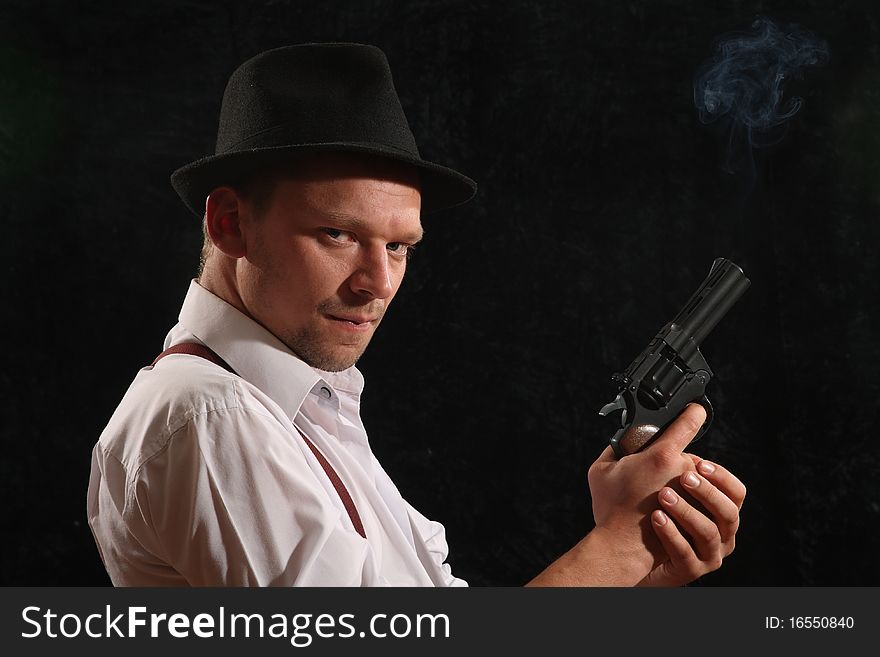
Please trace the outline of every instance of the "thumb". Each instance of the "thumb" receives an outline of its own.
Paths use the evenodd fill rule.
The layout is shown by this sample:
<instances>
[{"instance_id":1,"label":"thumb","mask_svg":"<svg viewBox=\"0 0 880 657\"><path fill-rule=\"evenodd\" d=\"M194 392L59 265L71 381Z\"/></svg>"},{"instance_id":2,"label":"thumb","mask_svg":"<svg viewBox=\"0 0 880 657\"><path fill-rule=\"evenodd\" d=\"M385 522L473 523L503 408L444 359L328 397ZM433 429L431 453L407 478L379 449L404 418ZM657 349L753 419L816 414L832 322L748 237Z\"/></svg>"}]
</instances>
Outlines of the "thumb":
<instances>
[{"instance_id":1,"label":"thumb","mask_svg":"<svg viewBox=\"0 0 880 657\"><path fill-rule=\"evenodd\" d=\"M702 405L698 403L689 403L679 416L666 428L658 439L648 446L648 450L662 444L662 449L672 449L679 453L683 452L699 431L706 419L707 415Z\"/></svg>"}]
</instances>

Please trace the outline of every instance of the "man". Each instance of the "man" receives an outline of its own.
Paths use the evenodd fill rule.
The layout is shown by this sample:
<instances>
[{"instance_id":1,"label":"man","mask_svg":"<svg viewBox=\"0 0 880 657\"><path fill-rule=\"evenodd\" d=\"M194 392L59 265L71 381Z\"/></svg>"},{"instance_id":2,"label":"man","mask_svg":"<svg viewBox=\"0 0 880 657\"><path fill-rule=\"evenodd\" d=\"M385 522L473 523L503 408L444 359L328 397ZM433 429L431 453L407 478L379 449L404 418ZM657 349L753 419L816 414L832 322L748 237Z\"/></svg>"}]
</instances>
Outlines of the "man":
<instances>
[{"instance_id":1,"label":"man","mask_svg":"<svg viewBox=\"0 0 880 657\"><path fill-rule=\"evenodd\" d=\"M452 574L443 527L409 506L372 453L358 410L364 380L355 366L401 284L410 252L422 237L421 214L470 200L477 187L469 178L420 157L396 95L385 57L377 48L353 44L308 44L267 51L245 62L232 74L223 98L216 153L175 171L171 182L190 210L203 217L206 240L200 277L191 283L178 319L157 362L140 371L95 446L88 500L89 522L111 580L117 585L212 585L453 586L467 584ZM682 452L704 420L702 408L692 404L663 436L644 451L616 461L609 446L589 470L596 529L532 581L534 585L679 585L715 569L732 550L745 488L730 472Z\"/></svg>"}]
</instances>

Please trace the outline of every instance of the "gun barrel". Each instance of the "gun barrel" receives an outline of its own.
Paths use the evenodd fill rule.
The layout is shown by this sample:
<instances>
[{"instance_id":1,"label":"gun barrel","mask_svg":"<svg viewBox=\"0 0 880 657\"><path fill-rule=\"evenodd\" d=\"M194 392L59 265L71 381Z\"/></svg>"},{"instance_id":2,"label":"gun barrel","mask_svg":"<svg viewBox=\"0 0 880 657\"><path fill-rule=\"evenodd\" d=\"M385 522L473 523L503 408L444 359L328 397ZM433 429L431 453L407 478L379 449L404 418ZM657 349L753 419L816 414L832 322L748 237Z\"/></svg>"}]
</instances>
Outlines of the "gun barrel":
<instances>
[{"instance_id":1,"label":"gun barrel","mask_svg":"<svg viewBox=\"0 0 880 657\"><path fill-rule=\"evenodd\" d=\"M744 274L741 268L727 258L716 258L707 277L670 324L677 325L681 330L682 339L690 338L697 347L736 302L750 285L750 281Z\"/></svg>"}]
</instances>

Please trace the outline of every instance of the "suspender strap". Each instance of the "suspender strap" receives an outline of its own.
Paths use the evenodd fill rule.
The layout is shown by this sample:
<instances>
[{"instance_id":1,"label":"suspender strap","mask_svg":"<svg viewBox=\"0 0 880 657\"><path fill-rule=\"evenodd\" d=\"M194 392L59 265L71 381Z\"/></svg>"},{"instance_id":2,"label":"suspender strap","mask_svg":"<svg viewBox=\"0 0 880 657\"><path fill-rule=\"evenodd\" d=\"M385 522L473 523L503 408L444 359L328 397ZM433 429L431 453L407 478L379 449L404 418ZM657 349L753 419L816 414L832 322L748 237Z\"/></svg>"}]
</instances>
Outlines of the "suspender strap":
<instances>
[{"instance_id":1,"label":"suspender strap","mask_svg":"<svg viewBox=\"0 0 880 657\"><path fill-rule=\"evenodd\" d=\"M307 436L297 426L296 428L321 465L339 495L348 514L356 530L362 537L366 539L365 530L354 503L346 488L336 472L324 456Z\"/></svg>"},{"instance_id":2,"label":"suspender strap","mask_svg":"<svg viewBox=\"0 0 880 657\"><path fill-rule=\"evenodd\" d=\"M166 356L180 353L198 356L214 363L233 374L237 373L221 357L208 347L198 343L180 343L170 347L157 356L151 366L155 366L159 360Z\"/></svg>"},{"instance_id":3,"label":"suspender strap","mask_svg":"<svg viewBox=\"0 0 880 657\"><path fill-rule=\"evenodd\" d=\"M338 493L355 529L366 540L365 530L352 498L341 479L325 457L299 427L295 428L315 456ZM180 343L169 348L157 356L151 365L155 366L158 361L168 355L181 353L201 357L214 363L237 376L237 374L221 357L208 347L197 343Z\"/></svg>"}]
</instances>

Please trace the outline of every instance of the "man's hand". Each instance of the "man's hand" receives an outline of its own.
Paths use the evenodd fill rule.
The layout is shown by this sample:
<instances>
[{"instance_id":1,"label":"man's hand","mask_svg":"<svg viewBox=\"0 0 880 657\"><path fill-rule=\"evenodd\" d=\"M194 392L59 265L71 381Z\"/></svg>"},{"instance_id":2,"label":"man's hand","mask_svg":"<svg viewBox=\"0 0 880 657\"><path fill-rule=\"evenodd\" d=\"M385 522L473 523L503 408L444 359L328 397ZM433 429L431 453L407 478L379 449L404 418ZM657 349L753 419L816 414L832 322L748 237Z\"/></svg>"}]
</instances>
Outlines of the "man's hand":
<instances>
[{"instance_id":1,"label":"man's hand","mask_svg":"<svg viewBox=\"0 0 880 657\"><path fill-rule=\"evenodd\" d=\"M667 486L657 494L662 510L658 509L652 512L652 526L669 558L654 569L638 586L676 586L684 584L720 567L723 559L731 554L735 545L735 535L739 525L739 515L746 493L746 488L735 476L722 467L688 453L698 472L688 472L678 479L686 492L703 507L701 511ZM678 526L682 527L692 538L691 543L682 534Z\"/></svg>"},{"instance_id":2,"label":"man's hand","mask_svg":"<svg viewBox=\"0 0 880 657\"><path fill-rule=\"evenodd\" d=\"M719 567L723 559L731 553L739 523L739 510L745 496L745 486L727 470L683 452L705 421L705 410L698 404L690 404L674 422L647 448L618 460L609 445L590 468L588 475L596 527L583 539L530 582L534 586L677 586L693 580ZM699 485L692 485L687 475L694 475ZM667 501L669 492L674 494L675 502Z\"/></svg>"},{"instance_id":3,"label":"man's hand","mask_svg":"<svg viewBox=\"0 0 880 657\"><path fill-rule=\"evenodd\" d=\"M647 551L653 558L653 566L643 579L637 580L640 585L671 586L684 584L718 568L722 560L732 552L739 523L739 510L745 496L745 487L737 478L718 465L713 472L696 471L702 459L683 452L705 420L705 410L698 404L690 404L656 441L640 452L617 459L609 445L590 468L589 479L597 530L608 533L624 555ZM686 495L703 506L705 513L689 502ZM690 477L695 477L698 485L691 485ZM704 471L714 466L705 462Z\"/></svg>"}]
</instances>

